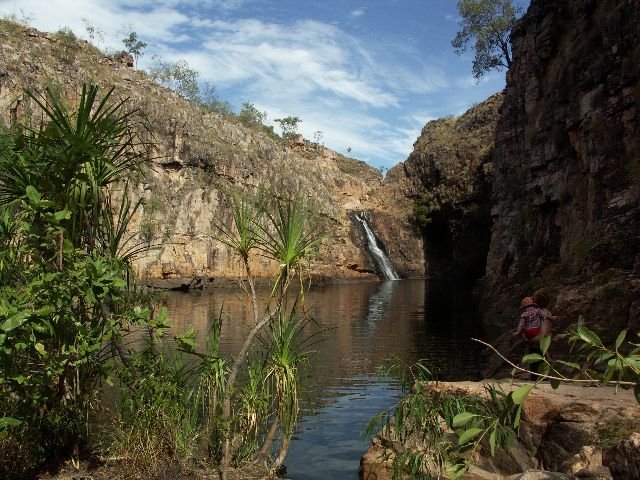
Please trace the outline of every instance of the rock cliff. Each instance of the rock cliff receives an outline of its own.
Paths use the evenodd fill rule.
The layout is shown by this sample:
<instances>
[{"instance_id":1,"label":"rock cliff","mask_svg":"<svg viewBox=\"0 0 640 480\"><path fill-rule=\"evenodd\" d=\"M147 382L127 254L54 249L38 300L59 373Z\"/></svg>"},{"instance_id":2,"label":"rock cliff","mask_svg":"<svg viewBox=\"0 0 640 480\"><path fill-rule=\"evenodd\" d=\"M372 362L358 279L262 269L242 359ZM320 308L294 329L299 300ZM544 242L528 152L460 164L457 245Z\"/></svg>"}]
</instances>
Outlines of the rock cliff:
<instances>
[{"instance_id":1,"label":"rock cliff","mask_svg":"<svg viewBox=\"0 0 640 480\"><path fill-rule=\"evenodd\" d=\"M196 285L233 279L242 274L240 267L227 247L211 238L217 222L230 223L230 213L224 202L223 190L254 192L258 186L267 184L299 194L311 201L326 225L327 235L312 270L319 279L375 279L375 265L364 247L363 233L352 217L353 211L367 211L396 268L405 275L419 276L424 273L420 236L408 223L406 212L396 205L390 205L380 196L383 186L382 175L364 163L300 139L288 142L273 138L263 132L244 127L233 116L223 117L186 101L173 92L157 85L142 71L135 70L128 55L108 57L86 42L58 34L50 34L2 21L0 27L0 119L6 126L38 116L37 108L22 90L42 91L45 85L52 84L64 90L72 104L82 82L93 82L105 87L115 86L118 97L129 97L128 107L140 109L148 120L150 131L146 134L155 146L149 153L151 164L144 178L138 179L131 194L134 199L143 198L145 203L130 227L140 241L161 245L146 254L135 263L138 274L144 282L165 286ZM276 267L265 260L257 260L254 266L257 276L268 277Z\"/></svg>"},{"instance_id":2,"label":"rock cliff","mask_svg":"<svg viewBox=\"0 0 640 480\"><path fill-rule=\"evenodd\" d=\"M493 171L492 212L493 225L484 281L481 292L485 324L490 326L489 335L494 337L510 326L521 297L542 286L553 288L557 294L556 311L563 316L562 327L583 315L591 326L610 336L628 326L638 331L640 319L640 3L636 0L533 0L527 13L512 33L514 60L508 73L503 105L497 127Z\"/></svg>"},{"instance_id":3,"label":"rock cliff","mask_svg":"<svg viewBox=\"0 0 640 480\"><path fill-rule=\"evenodd\" d=\"M451 117L428 122L414 145L414 149L404 164L400 164L396 169L402 168L413 186L413 196L416 201L413 211L414 221L422 227L428 274L435 278L455 279L469 286L477 279L483 276L489 247L491 222L490 209L492 178L493 147L499 108L502 103L502 94L497 94L475 106L458 118Z\"/></svg>"}]
</instances>

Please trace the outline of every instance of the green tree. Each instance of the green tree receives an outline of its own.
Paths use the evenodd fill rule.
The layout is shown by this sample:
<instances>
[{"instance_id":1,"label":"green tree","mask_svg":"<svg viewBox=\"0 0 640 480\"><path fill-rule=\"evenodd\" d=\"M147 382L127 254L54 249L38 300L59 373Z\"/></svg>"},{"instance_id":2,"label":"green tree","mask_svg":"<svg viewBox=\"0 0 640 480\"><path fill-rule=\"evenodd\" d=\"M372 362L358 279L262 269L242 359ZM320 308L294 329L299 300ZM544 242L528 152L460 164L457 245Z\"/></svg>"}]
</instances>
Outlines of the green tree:
<instances>
[{"instance_id":1,"label":"green tree","mask_svg":"<svg viewBox=\"0 0 640 480\"><path fill-rule=\"evenodd\" d=\"M77 38L73 31L68 27L64 26L59 29L55 34L56 39L60 45L60 53L58 54L61 61L65 64L70 65L75 61L77 52L79 48Z\"/></svg>"},{"instance_id":2,"label":"green tree","mask_svg":"<svg viewBox=\"0 0 640 480\"><path fill-rule=\"evenodd\" d=\"M85 30L89 38L90 42L97 46L101 46L104 42L104 31L94 25L90 23L89 19L84 16L81 20L85 26Z\"/></svg>"},{"instance_id":3,"label":"green tree","mask_svg":"<svg viewBox=\"0 0 640 480\"><path fill-rule=\"evenodd\" d=\"M206 80L201 86L198 97L198 101L202 107L210 111L226 116L230 116L233 114L231 104L227 101L219 100L215 86Z\"/></svg>"},{"instance_id":4,"label":"green tree","mask_svg":"<svg viewBox=\"0 0 640 480\"><path fill-rule=\"evenodd\" d=\"M474 48L473 73L475 78L479 79L486 73L494 69L510 68L512 60L512 53L509 35L519 17L519 9L509 0L459 0L457 6L460 17L460 30L452 41L452 45L459 56L467 50L470 41L475 40Z\"/></svg>"},{"instance_id":5,"label":"green tree","mask_svg":"<svg viewBox=\"0 0 640 480\"><path fill-rule=\"evenodd\" d=\"M267 111L260 112L254 104L248 101L247 101L242 104L242 107L238 115L240 122L244 125L250 128L263 127L265 122L267 118Z\"/></svg>"},{"instance_id":6,"label":"green tree","mask_svg":"<svg viewBox=\"0 0 640 480\"><path fill-rule=\"evenodd\" d=\"M281 129L283 138L287 138L297 134L297 130L299 125L302 121L299 117L295 116L286 116L288 117L274 119L275 122L279 124Z\"/></svg>"},{"instance_id":7,"label":"green tree","mask_svg":"<svg viewBox=\"0 0 640 480\"><path fill-rule=\"evenodd\" d=\"M162 61L158 56L153 56L154 65L150 70L150 75L152 79L161 85L171 89L187 100L197 103L200 99L200 91L198 83L199 72L191 67L185 60L180 60L173 62L168 62Z\"/></svg>"},{"instance_id":8,"label":"green tree","mask_svg":"<svg viewBox=\"0 0 640 480\"><path fill-rule=\"evenodd\" d=\"M223 224L218 225L218 239L231 248L245 269L245 291L252 307L253 325L247 335L240 351L231 366L223 392L220 411L224 424L232 426L223 435L220 469L222 479L226 478L227 471L232 458L238 458L236 438L247 436L242 424L233 424L233 407L238 395L236 385L241 368L256 348L257 338L266 345L266 353L260 369L250 362L250 379L252 367L266 393L266 408L271 407L273 411L259 419L262 430L254 432L262 445L255 443L247 456L265 460L279 431L280 445L271 469L276 470L283 464L297 420L301 383L300 369L306 358L306 344L305 329L312 320L304 311L304 289L305 265L319 245L322 236L320 224L315 214L316 209L305 200L287 193L274 191L271 200L261 198L251 201L244 197L227 196L233 216L233 224L229 227ZM254 250L259 250L260 255L274 260L278 266L271 294L260 314L250 259ZM292 306L289 297L294 297Z\"/></svg>"},{"instance_id":9,"label":"green tree","mask_svg":"<svg viewBox=\"0 0 640 480\"><path fill-rule=\"evenodd\" d=\"M136 32L130 31L126 37L122 40L128 52L133 55L135 60L136 66L139 58L143 55L143 50L147 47L147 43L144 42L138 39Z\"/></svg>"}]
</instances>

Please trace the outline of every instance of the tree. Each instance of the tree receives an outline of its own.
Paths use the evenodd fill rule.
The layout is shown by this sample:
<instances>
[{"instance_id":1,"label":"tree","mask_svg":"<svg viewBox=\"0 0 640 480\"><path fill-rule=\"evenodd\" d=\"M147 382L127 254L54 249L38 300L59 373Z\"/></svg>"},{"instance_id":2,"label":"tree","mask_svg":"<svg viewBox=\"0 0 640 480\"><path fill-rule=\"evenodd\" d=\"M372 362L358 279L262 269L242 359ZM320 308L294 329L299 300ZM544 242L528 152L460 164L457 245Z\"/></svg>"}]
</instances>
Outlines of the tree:
<instances>
[{"instance_id":1,"label":"tree","mask_svg":"<svg viewBox=\"0 0 640 480\"><path fill-rule=\"evenodd\" d=\"M263 127L267 117L267 112L261 112L257 109L253 103L247 101L242 104L242 108L238 115L238 117L242 124L248 127Z\"/></svg>"},{"instance_id":2,"label":"tree","mask_svg":"<svg viewBox=\"0 0 640 480\"><path fill-rule=\"evenodd\" d=\"M479 79L486 73L494 69L510 68L512 60L512 54L510 40L510 33L519 17L520 10L509 0L459 0L457 6L460 17L460 26L462 30L458 32L452 43L456 53L460 55L466 51L471 40L475 39L475 56L473 62L473 73L475 78Z\"/></svg>"},{"instance_id":3,"label":"tree","mask_svg":"<svg viewBox=\"0 0 640 480\"><path fill-rule=\"evenodd\" d=\"M127 49L128 52L134 56L135 62L137 67L138 58L143 55L143 50L147 47L147 43L137 39L137 32L131 31L126 38L125 37L122 41Z\"/></svg>"},{"instance_id":4,"label":"tree","mask_svg":"<svg viewBox=\"0 0 640 480\"><path fill-rule=\"evenodd\" d=\"M230 116L233 114L231 104L227 101L219 100L215 86L211 83L205 80L200 88L198 102L203 107L208 110L224 116Z\"/></svg>"},{"instance_id":5,"label":"tree","mask_svg":"<svg viewBox=\"0 0 640 480\"><path fill-rule=\"evenodd\" d=\"M256 349L258 338L266 347L266 357L249 378L260 379L260 383L267 388L267 396L259 403L273 411L251 416L259 419L265 431L260 432L260 425L255 426L256 441L249 456L258 461L267 459L278 430L280 442L277 454L271 466L272 471L277 471L283 464L298 417L301 384L300 369L305 360L305 329L312 320L304 311L305 265L319 245L322 237L321 226L315 214L316 209L304 198L273 189L269 197L258 198L252 201L245 196L228 195L227 200L232 213L233 225L218 224L218 240L230 247L244 267L245 275L242 285L252 307L253 325L231 367L225 382L219 408L223 424L229 427L223 433L222 449L220 463L220 478L225 479L232 458L238 457L238 445L248 445L246 434L242 433L242 425L234 424L234 400L242 390L235 387L241 367L249 360L251 351ZM278 266L270 296L260 314L250 259L254 250L259 251L261 256L273 259ZM257 391L250 396L255 398Z\"/></svg>"},{"instance_id":6,"label":"tree","mask_svg":"<svg viewBox=\"0 0 640 480\"><path fill-rule=\"evenodd\" d=\"M190 101L195 102L200 101L200 90L198 84L199 73L195 69L191 68L185 60L180 60L173 62L165 62L156 56L153 57L155 64L150 70L150 75L154 81L165 87L169 88L177 93L182 97Z\"/></svg>"},{"instance_id":7,"label":"tree","mask_svg":"<svg viewBox=\"0 0 640 480\"><path fill-rule=\"evenodd\" d=\"M59 59L65 64L70 65L75 61L78 48L78 39L72 30L68 27L64 26L59 29L55 34L55 38L59 42L61 49L60 47Z\"/></svg>"},{"instance_id":8,"label":"tree","mask_svg":"<svg viewBox=\"0 0 640 480\"><path fill-rule=\"evenodd\" d=\"M97 42L96 43L101 46L104 42L104 31L97 27L91 24L88 18L84 17L81 20L85 26L85 31L86 31L91 43Z\"/></svg>"},{"instance_id":9,"label":"tree","mask_svg":"<svg viewBox=\"0 0 640 480\"><path fill-rule=\"evenodd\" d=\"M283 138L287 138L296 134L298 126L302 121L299 117L289 116L283 118L274 119L275 122L279 124L281 129Z\"/></svg>"}]
</instances>

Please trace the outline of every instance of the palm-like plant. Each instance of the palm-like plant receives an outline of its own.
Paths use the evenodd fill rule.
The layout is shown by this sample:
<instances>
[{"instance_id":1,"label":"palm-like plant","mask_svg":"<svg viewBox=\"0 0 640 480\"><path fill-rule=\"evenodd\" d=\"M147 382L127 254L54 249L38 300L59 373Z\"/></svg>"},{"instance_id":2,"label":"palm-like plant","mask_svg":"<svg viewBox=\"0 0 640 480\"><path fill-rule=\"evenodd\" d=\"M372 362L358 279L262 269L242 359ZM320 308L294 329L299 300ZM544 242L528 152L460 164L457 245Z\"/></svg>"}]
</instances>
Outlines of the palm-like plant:
<instances>
[{"instance_id":1,"label":"palm-like plant","mask_svg":"<svg viewBox=\"0 0 640 480\"><path fill-rule=\"evenodd\" d=\"M314 320L307 315L298 316L296 304L288 314L280 310L277 318L271 325L267 338L264 342L267 350L267 365L265 379L273 384L278 419L281 425L282 436L279 452L273 464L273 469L278 469L283 463L287 453L290 439L296 425L299 411L300 383L301 379L300 368L306 361L310 352L306 350L314 339L313 335L307 336L304 331L306 326Z\"/></svg>"},{"instance_id":2,"label":"palm-like plant","mask_svg":"<svg viewBox=\"0 0 640 480\"><path fill-rule=\"evenodd\" d=\"M105 189L111 184L139 170L146 152L136 129L145 128L144 123L135 121L138 110L124 111L126 99L111 103L113 87L102 99L98 98L99 87L84 84L76 110L70 110L61 96L51 88L47 88L44 95L28 94L42 110L45 120L39 127L25 126L14 140L13 147L4 151L0 157L0 205L10 204L24 197L27 187L32 186L44 198L54 203L56 210L68 209L70 216L63 223L66 237L78 248L87 248L91 250L102 243L109 233L117 233L117 229L108 229L109 225L113 226L111 206ZM127 216L120 215L120 226Z\"/></svg>"},{"instance_id":3,"label":"palm-like plant","mask_svg":"<svg viewBox=\"0 0 640 480\"><path fill-rule=\"evenodd\" d=\"M75 109L69 109L62 96L48 88L42 96L26 92L42 110L41 125L16 126L17 134L6 134L0 141L0 209L15 215L18 223L5 222L7 213L3 214L3 243L8 238L11 252L19 261L15 268L23 277L18 281L13 277L6 297L26 299L15 306L31 320L14 326L6 340L3 359L8 371L23 372L33 381L27 384L4 382L14 399L27 398L38 409L38 402L48 402L45 410L51 410L49 417L58 422L54 427L44 426L43 432L59 430L67 432L55 441L64 449L79 447L80 425L97 393L97 383L106 373L103 344L119 339L120 318L133 318L132 308L124 300L124 267L137 251L128 242L126 227L136 207L128 198L126 186L119 208L113 208L109 186L138 170L146 152L135 130L141 127L135 120L136 110L125 111L125 100L112 102L113 88L100 100L98 86L84 85ZM61 412L74 412L74 422L63 421L53 412L56 408ZM34 419L39 416L25 410L21 415ZM118 318L109 310L114 306L123 317ZM34 345L27 350L21 346L30 342ZM38 307L37 316L31 310ZM29 402L18 402L22 406Z\"/></svg>"},{"instance_id":4,"label":"palm-like plant","mask_svg":"<svg viewBox=\"0 0 640 480\"><path fill-rule=\"evenodd\" d=\"M297 273L302 282L303 274L304 260L308 258L319 244L321 237L318 223L314 218L314 214L308 203L289 194L284 197L275 197L272 203L272 208L266 211L267 222L259 228L259 243L258 247L266 256L279 262L279 269L273 290L278 286L286 290L291 277Z\"/></svg>"},{"instance_id":5,"label":"palm-like plant","mask_svg":"<svg viewBox=\"0 0 640 480\"><path fill-rule=\"evenodd\" d=\"M232 198L229 202L234 223L232 227L218 227L222 234L221 241L232 248L244 264L250 289L246 290L253 305L254 324L244 341L243 345L231 368L222 404L222 417L229 422L231 418L231 402L237 376L249 353L254 346L254 340L267 325L272 325L272 332L268 343L273 344L263 379L273 383L276 400L276 412L259 456L266 455L278 427L282 434L281 450L276 460L276 467L283 463L298 410L298 385L297 366L302 358L296 356L297 339L302 323L290 319L285 321L287 305L287 293L291 278L297 273L300 279L300 290L299 297L303 303L303 263L320 241L320 231L312 211L305 202L291 195L279 197L274 194L272 202L262 202L267 207L259 208L245 199ZM262 316L258 314L257 301L249 259L250 250L259 249L261 254L278 262L274 286ZM221 478L224 479L232 454L231 448L233 432L228 432L224 442L221 463Z\"/></svg>"}]
</instances>

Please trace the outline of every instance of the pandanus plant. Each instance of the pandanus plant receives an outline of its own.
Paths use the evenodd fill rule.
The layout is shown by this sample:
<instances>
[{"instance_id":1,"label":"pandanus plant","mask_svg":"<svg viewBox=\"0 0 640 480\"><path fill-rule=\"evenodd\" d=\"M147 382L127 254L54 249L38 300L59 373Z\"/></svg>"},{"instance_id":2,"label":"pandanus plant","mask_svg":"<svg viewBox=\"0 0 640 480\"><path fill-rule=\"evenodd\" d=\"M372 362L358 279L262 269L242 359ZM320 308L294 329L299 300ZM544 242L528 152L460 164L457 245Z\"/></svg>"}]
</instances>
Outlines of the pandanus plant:
<instances>
[{"instance_id":1,"label":"pandanus plant","mask_svg":"<svg viewBox=\"0 0 640 480\"><path fill-rule=\"evenodd\" d=\"M297 392L298 378L295 366L299 359L287 366L287 362L278 362L278 358L286 360L292 359L287 352L281 351L282 356L274 355L272 347L294 348L294 344L278 343L283 337L273 332L285 333L282 317L288 309L287 297L292 278L299 276L300 288L295 296L303 301L304 284L303 279L305 263L320 242L321 233L313 211L306 202L292 195L278 196L272 192L270 201L253 202L246 197L227 196L233 219L232 226L219 225L217 238L232 249L244 266L248 286L246 290L253 308L253 325L230 369L222 404L222 416L227 425L231 425L232 411L232 400L238 375L250 352L255 346L255 340L266 326L272 325L272 346L268 348L269 354L262 371L264 384L273 383L278 405L258 458L264 458L280 425L281 435L281 449L272 467L278 468L284 459L293 430L298 411ZM250 259L254 249L278 264L273 287L263 313L259 312ZM234 431L225 431L220 469L221 479L225 478L233 454L232 450ZM293 325L297 325L295 318L287 317ZM297 315L295 307L290 315Z\"/></svg>"},{"instance_id":2,"label":"pandanus plant","mask_svg":"<svg viewBox=\"0 0 640 480\"><path fill-rule=\"evenodd\" d=\"M102 98L98 98L99 86L84 84L76 109L70 111L62 95L48 87L43 95L25 92L42 110L45 119L40 126L22 126L13 141L13 147L6 150L0 156L0 205L12 204L24 197L28 187L35 189L43 199L54 203L56 211L66 210L70 214L61 223L65 240L71 241L74 247L92 251L96 249L106 250L125 261L130 260L138 250L131 246L131 239L126 236L126 228L138 205L132 205L125 190L120 206L115 210L108 187L124 180L130 175L140 171L140 167L146 156L146 146L136 131L146 129L145 123L137 120L140 113L137 109L125 110L126 100L112 101L113 87Z\"/></svg>"},{"instance_id":3,"label":"pandanus plant","mask_svg":"<svg viewBox=\"0 0 640 480\"><path fill-rule=\"evenodd\" d=\"M0 157L0 205L2 220L1 243L19 255L11 257L4 253L1 264L4 292L15 291L26 303L17 305L8 295L4 299L11 308L19 309L30 321L1 322L5 337L4 350L11 354L2 359L4 385L14 385L16 399L22 395L41 396L48 406L73 404L80 408L78 418L86 418L86 410L93 399L96 383L105 374L103 345L119 336L119 324L108 309L112 302L124 293L124 281L131 259L140 251L126 231L137 206L129 200L126 185L119 205L114 206L109 187L117 182L126 183L127 176L139 171L141 162L146 158L146 147L136 132L145 128L144 122L138 122L138 110L126 108L126 100L113 100L113 88L100 98L97 85L84 85L74 108L69 108L62 95L48 87L43 94L26 93L42 111L42 120L39 125L14 126L14 133L3 136ZM28 368L30 383L11 382L14 374L19 379L20 368ZM22 348L25 341L35 344L35 354ZM8 266L22 273L22 278L14 274L6 275ZM73 434L76 450L79 432Z\"/></svg>"}]
</instances>

